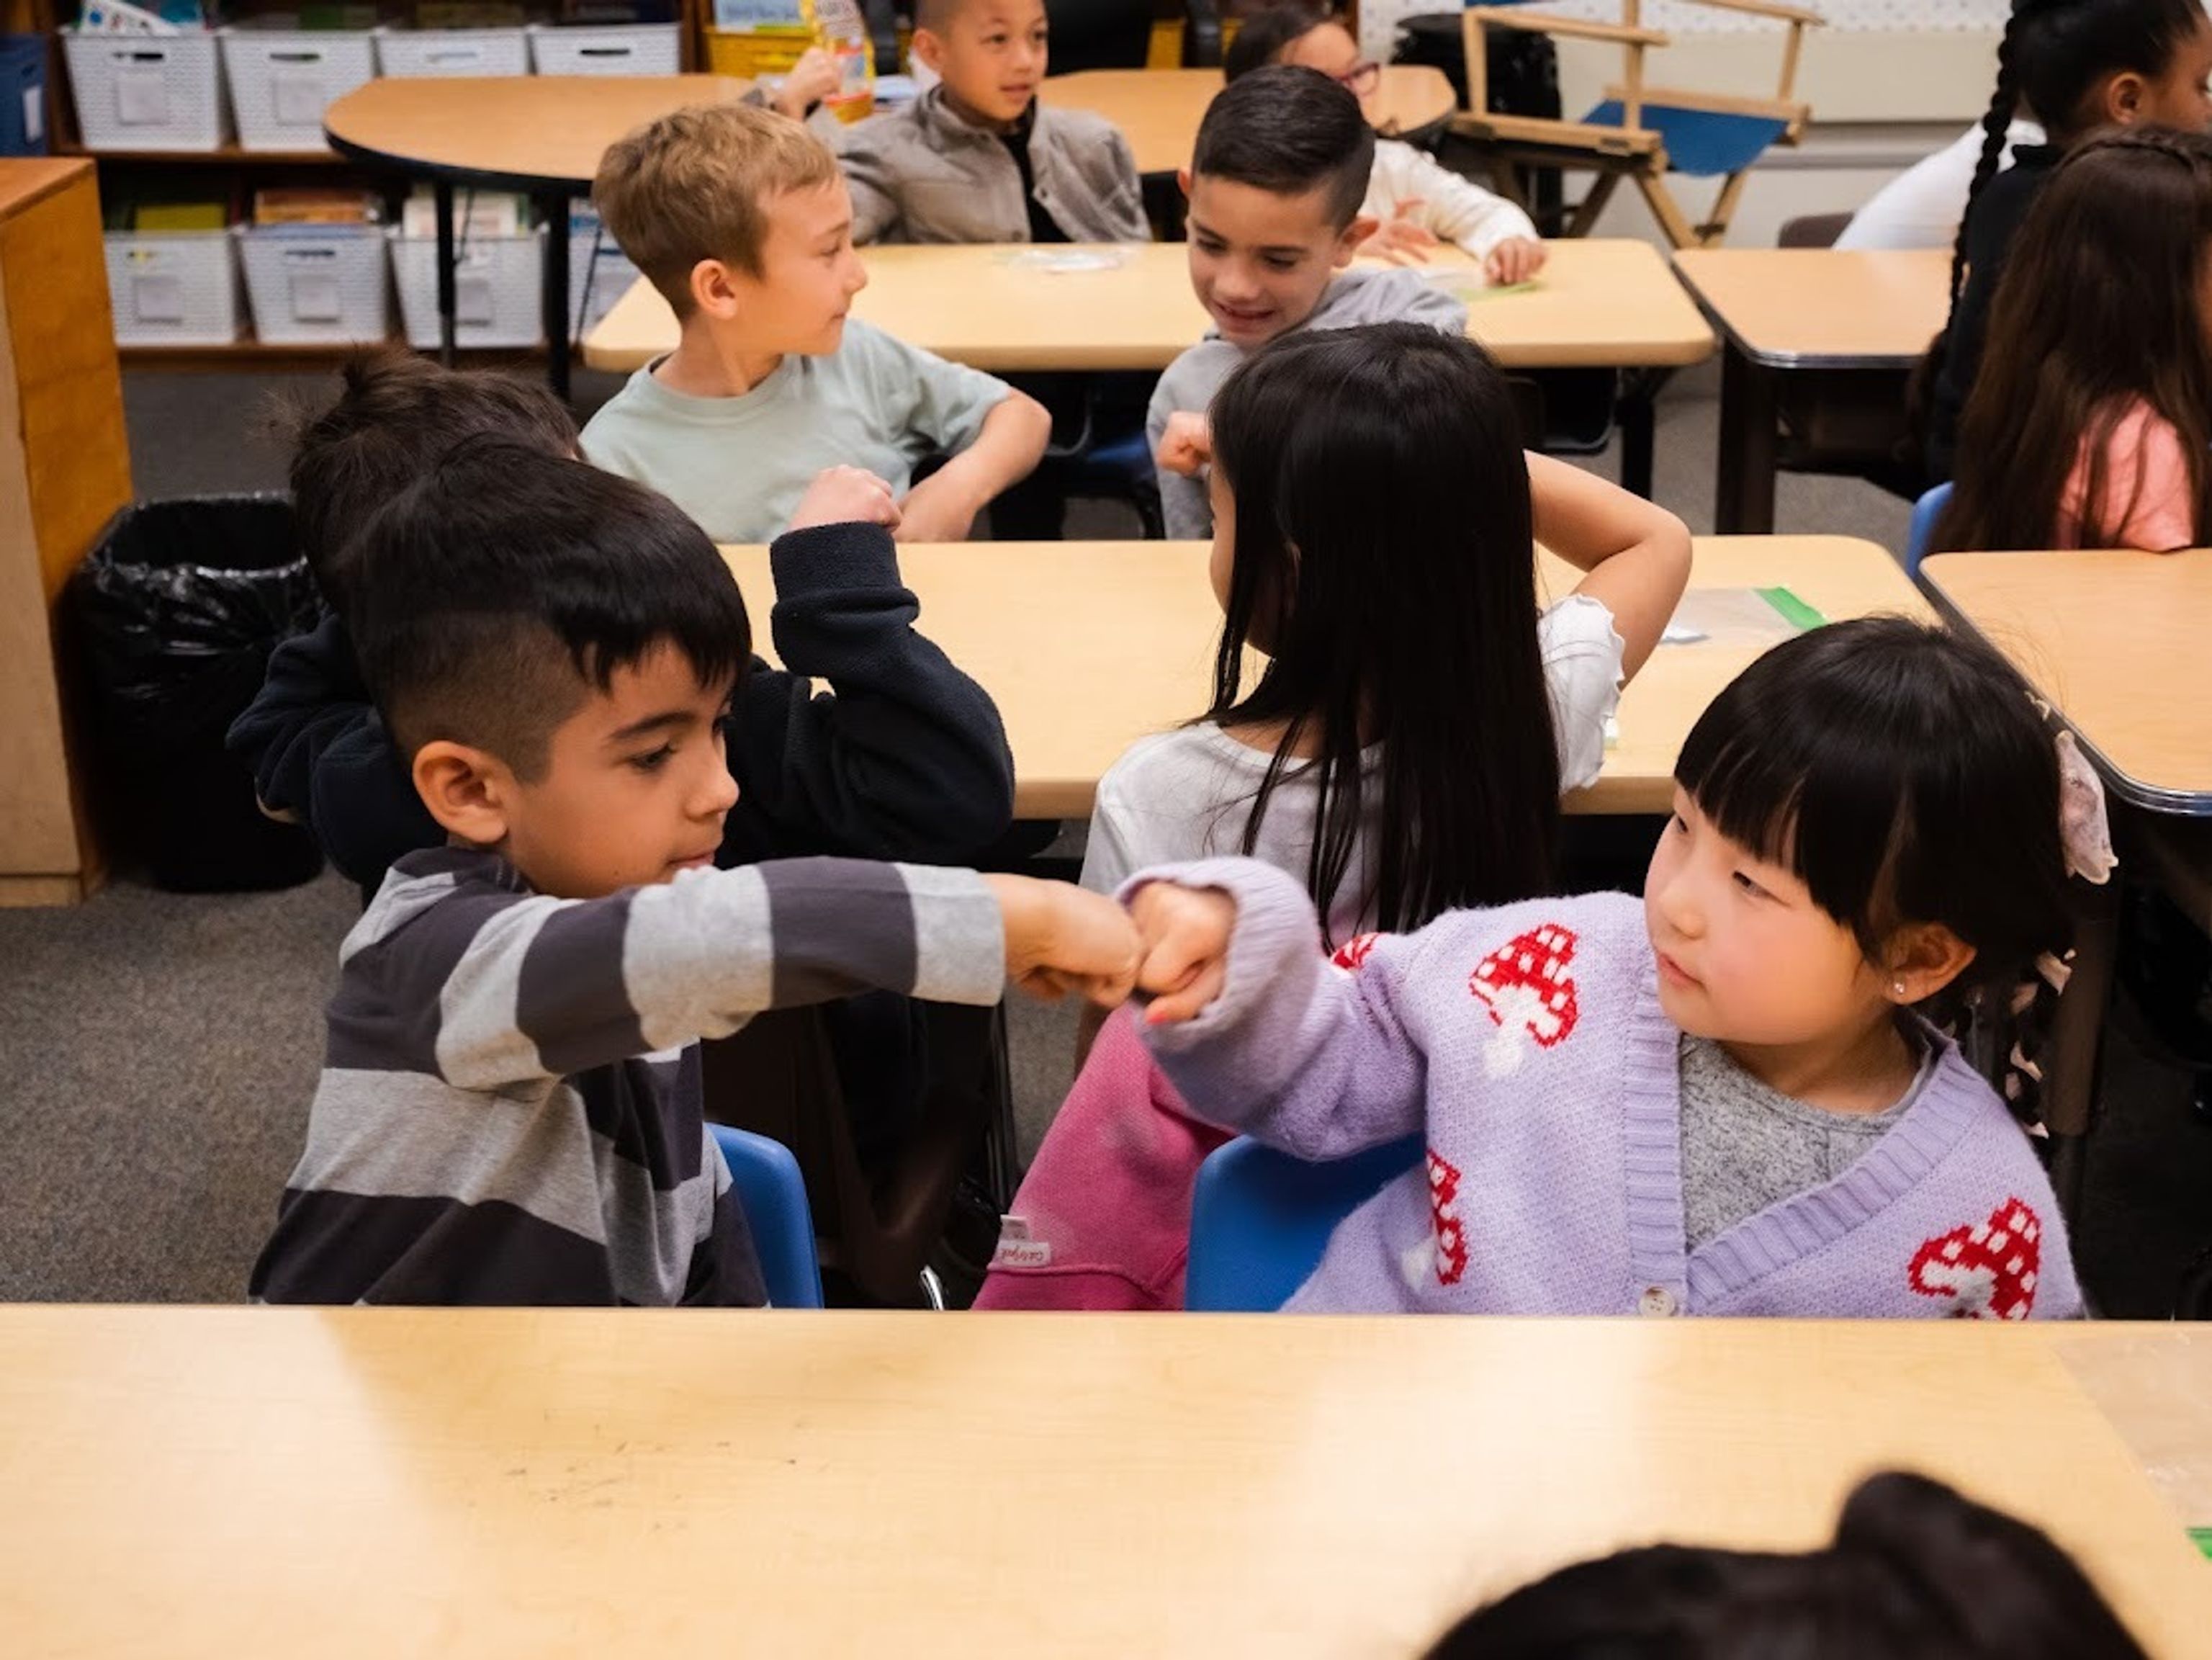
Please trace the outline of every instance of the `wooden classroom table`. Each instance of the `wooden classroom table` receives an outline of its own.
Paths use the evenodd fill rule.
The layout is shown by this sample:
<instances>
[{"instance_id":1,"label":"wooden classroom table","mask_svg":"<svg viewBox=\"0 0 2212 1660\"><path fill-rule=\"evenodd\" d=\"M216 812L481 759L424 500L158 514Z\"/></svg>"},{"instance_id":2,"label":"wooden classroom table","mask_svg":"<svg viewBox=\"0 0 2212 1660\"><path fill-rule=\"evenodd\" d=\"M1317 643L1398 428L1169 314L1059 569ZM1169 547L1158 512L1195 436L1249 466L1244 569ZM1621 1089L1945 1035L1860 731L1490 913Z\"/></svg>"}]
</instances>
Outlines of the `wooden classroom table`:
<instances>
[{"instance_id":1,"label":"wooden classroom table","mask_svg":"<svg viewBox=\"0 0 2212 1660\"><path fill-rule=\"evenodd\" d=\"M920 629L995 698L1005 721L1015 762L1017 817L1029 819L1087 818L1100 775L1135 739L1193 719L1210 703L1212 666L1222 619L1207 578L1208 545L1196 541L928 544L900 549L904 579L921 600ZM1723 685L1771 642L1735 643L1718 635L1696 644L1660 646L1620 699L1618 744L1609 747L1600 779L1565 800L1569 812L1661 814L1669 809L1674 762L1691 726ZM1831 621L1884 611L1926 617L1926 605L1886 550L1851 538L1698 538L1691 581L1693 590L1786 587ZM726 549L760 636L775 600L765 548ZM1553 598L1571 590L1578 575L1546 554L1540 561L1539 587Z\"/></svg>"},{"instance_id":2,"label":"wooden classroom table","mask_svg":"<svg viewBox=\"0 0 2212 1660\"><path fill-rule=\"evenodd\" d=\"M1139 173L1171 173L1189 165L1197 130L1208 106L1225 83L1218 69L1086 70L1047 77L1039 87L1039 100L1047 106L1089 111L1113 122L1128 139ZM1447 119L1456 110L1456 97L1444 73L1431 65L1384 65L1376 101L1377 131L1392 135L1416 132Z\"/></svg>"},{"instance_id":3,"label":"wooden classroom table","mask_svg":"<svg viewBox=\"0 0 2212 1660\"><path fill-rule=\"evenodd\" d=\"M2184 831L2212 830L2212 702L2205 694L2202 655L2212 636L2212 550L2159 555L2130 550L1944 554L1924 560L1921 574L1940 609L2002 652L2062 716L2102 776L2111 800L2114 830L2133 869L2159 879L2153 841L2165 843L2176 860L2196 866L2193 882L2210 881L2189 848L2203 841L2173 834L2172 821L2190 820ZM2118 964L2121 884L2092 888L2075 884L2074 970L2050 1039L2042 1102L2052 1145L2052 1180L2069 1219L2079 1219L2087 1140L2095 1128L2103 1027Z\"/></svg>"},{"instance_id":4,"label":"wooden classroom table","mask_svg":"<svg viewBox=\"0 0 2212 1660\"><path fill-rule=\"evenodd\" d=\"M588 191L606 147L632 130L673 110L740 97L752 82L705 74L668 76L398 77L373 80L329 104L325 115L325 140L343 156L431 180L437 201L442 356L450 367L454 350L453 192L455 187L530 192L545 224L544 312L551 384L560 397L568 397L570 321L567 316L568 202Z\"/></svg>"},{"instance_id":5,"label":"wooden classroom table","mask_svg":"<svg viewBox=\"0 0 2212 1660\"><path fill-rule=\"evenodd\" d=\"M2212 644L2212 550L2159 555L2130 550L1938 555L1923 562L1922 574L1941 605L2002 651L2062 714L2117 797L2148 812L2197 818L2212 816L2212 697L2207 695L2203 655Z\"/></svg>"},{"instance_id":6,"label":"wooden classroom table","mask_svg":"<svg viewBox=\"0 0 2212 1660\"><path fill-rule=\"evenodd\" d=\"M2212 1555L2212 1324L2191 1323L2075 1323L2047 1328L2051 1346L2067 1369L2123 1438L2155 1487Z\"/></svg>"},{"instance_id":7,"label":"wooden classroom table","mask_svg":"<svg viewBox=\"0 0 2212 1660\"><path fill-rule=\"evenodd\" d=\"M937 356L991 372L1161 370L1200 338L1210 324L1191 287L1186 244L1149 244L1045 249L1017 245L883 246L862 251L870 283L854 299L853 314ZM1712 354L1715 338L1653 248L1638 240L1582 240L1555 242L1538 285L1524 293L1480 294L1470 303L1470 332L1509 368L1686 366ZM679 333L672 310L650 283L640 279L585 339L584 361L592 368L627 374L672 351ZM1437 271L1469 271L1473 264L1455 249L1439 251ZM1066 268L1095 256L1090 268Z\"/></svg>"},{"instance_id":8,"label":"wooden classroom table","mask_svg":"<svg viewBox=\"0 0 2212 1660\"><path fill-rule=\"evenodd\" d=\"M1209 323L1190 286L1186 245L1157 243L1102 248L1036 249L1014 245L878 246L864 251L870 283L854 300L854 313L910 343L970 366L998 373L1163 369L1204 333ZM1714 336L1655 250L1639 240L1576 240L1550 243L1550 259L1534 288L1491 295L1474 289L1468 331L1509 368L1665 368L1701 362L1713 353ZM641 279L585 338L583 360L592 368L628 373L673 350L678 329L665 301ZM1620 398L1623 483L1650 496L1653 433L1650 377L1638 380ZM1435 268L1470 270L1473 263L1456 249L1438 250ZM1066 269L1071 257L1097 256L1093 269Z\"/></svg>"},{"instance_id":9,"label":"wooden classroom table","mask_svg":"<svg viewBox=\"0 0 2212 1660\"><path fill-rule=\"evenodd\" d=\"M18 1652L398 1656L724 1651L744 1654L1407 1656L1467 1608L1566 1562L1662 1538L1791 1550L1824 1543L1845 1493L1872 1470L1912 1468L2043 1526L2074 1553L2154 1654L2203 1655L2212 1624L2212 1572L2076 1374L2080 1348L2103 1335L1968 1323L1771 1323L628 1311L184 1309L19 1305L0 1310L0 1467L9 1479L0 1614ZM2203 1389L2146 1401L2181 1420L2143 1426L2148 1437L2199 1446L2212 1429ZM2166 1370L2188 1333L2135 1327L2117 1340ZM2107 1402L2139 1398L2123 1365Z\"/></svg>"},{"instance_id":10,"label":"wooden classroom table","mask_svg":"<svg viewBox=\"0 0 2212 1660\"><path fill-rule=\"evenodd\" d=\"M1777 444L1777 376L1844 370L1910 371L1948 319L1948 250L1865 251L1719 248L1681 251L1674 254L1674 268L1723 336L1723 392L1715 524L1722 533L1766 533L1773 529Z\"/></svg>"}]
</instances>

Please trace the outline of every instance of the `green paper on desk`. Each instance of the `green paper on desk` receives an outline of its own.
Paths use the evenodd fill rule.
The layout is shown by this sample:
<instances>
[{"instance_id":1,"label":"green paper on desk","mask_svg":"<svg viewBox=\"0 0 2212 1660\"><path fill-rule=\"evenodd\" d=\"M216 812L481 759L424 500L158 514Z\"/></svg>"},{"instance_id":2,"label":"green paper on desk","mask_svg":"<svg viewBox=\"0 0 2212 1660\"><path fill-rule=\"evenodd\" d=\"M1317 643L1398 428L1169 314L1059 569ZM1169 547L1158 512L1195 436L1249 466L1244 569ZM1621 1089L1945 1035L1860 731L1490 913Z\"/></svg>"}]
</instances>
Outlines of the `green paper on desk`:
<instances>
[{"instance_id":1,"label":"green paper on desk","mask_svg":"<svg viewBox=\"0 0 2212 1660\"><path fill-rule=\"evenodd\" d=\"M1826 623L1820 613L1786 587L1691 587L1680 600L1662 636L1662 645L1686 646L1709 641L1729 646L1764 648Z\"/></svg>"},{"instance_id":2,"label":"green paper on desk","mask_svg":"<svg viewBox=\"0 0 2212 1660\"><path fill-rule=\"evenodd\" d=\"M1815 609L1785 587L1773 587L1755 591L1787 620L1801 630L1816 629L1825 625L1826 619Z\"/></svg>"}]
</instances>

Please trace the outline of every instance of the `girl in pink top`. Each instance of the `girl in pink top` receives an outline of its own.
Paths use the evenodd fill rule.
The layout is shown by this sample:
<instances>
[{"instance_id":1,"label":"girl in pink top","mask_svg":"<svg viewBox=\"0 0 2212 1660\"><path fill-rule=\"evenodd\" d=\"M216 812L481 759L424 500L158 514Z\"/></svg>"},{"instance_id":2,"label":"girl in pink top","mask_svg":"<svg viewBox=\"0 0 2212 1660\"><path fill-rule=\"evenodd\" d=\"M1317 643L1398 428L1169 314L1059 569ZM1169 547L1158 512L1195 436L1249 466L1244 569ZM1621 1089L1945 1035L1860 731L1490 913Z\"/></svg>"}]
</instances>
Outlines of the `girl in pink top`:
<instances>
[{"instance_id":1,"label":"girl in pink top","mask_svg":"<svg viewBox=\"0 0 2212 1660\"><path fill-rule=\"evenodd\" d=\"M1986 351L1962 421L1953 499L1936 530L1935 546L1952 550L2125 546L2167 552L2207 539L2212 405L2212 137L2137 127L2090 141L2065 159L2022 227L1994 303Z\"/></svg>"}]
</instances>

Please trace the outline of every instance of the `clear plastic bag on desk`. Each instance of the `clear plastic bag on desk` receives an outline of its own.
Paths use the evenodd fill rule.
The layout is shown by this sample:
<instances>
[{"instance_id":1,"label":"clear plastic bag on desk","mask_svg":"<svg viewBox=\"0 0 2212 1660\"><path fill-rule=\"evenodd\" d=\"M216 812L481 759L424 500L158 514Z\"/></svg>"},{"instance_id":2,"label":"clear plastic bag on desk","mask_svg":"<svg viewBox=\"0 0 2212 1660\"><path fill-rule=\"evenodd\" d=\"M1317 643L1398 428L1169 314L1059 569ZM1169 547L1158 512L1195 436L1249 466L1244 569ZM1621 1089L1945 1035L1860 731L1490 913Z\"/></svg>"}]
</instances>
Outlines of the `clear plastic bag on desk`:
<instances>
[{"instance_id":1,"label":"clear plastic bag on desk","mask_svg":"<svg viewBox=\"0 0 2212 1660\"><path fill-rule=\"evenodd\" d=\"M1821 614L1786 587L1696 587L1685 593L1662 636L1662 645L1686 645L1708 641L1763 649L1826 623Z\"/></svg>"},{"instance_id":2,"label":"clear plastic bag on desk","mask_svg":"<svg viewBox=\"0 0 2212 1660\"><path fill-rule=\"evenodd\" d=\"M1048 274L1073 274L1120 270L1132 263L1132 252L1124 246L1090 246L1030 247L1009 256L1006 262L1012 270L1040 271Z\"/></svg>"}]
</instances>

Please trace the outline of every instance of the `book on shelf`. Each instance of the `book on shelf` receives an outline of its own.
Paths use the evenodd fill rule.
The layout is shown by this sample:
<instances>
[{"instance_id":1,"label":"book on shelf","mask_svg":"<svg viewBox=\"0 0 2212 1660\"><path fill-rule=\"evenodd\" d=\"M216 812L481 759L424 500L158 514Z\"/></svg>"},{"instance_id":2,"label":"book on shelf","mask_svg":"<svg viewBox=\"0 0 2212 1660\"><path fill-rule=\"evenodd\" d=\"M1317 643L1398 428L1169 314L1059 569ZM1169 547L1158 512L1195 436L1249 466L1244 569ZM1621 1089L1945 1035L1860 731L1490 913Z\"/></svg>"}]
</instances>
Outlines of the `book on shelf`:
<instances>
[{"instance_id":1,"label":"book on shelf","mask_svg":"<svg viewBox=\"0 0 2212 1660\"><path fill-rule=\"evenodd\" d=\"M336 226L374 226L381 219L381 204L372 192L310 185L263 188L253 194L252 221L258 227L304 226L323 228Z\"/></svg>"}]
</instances>

